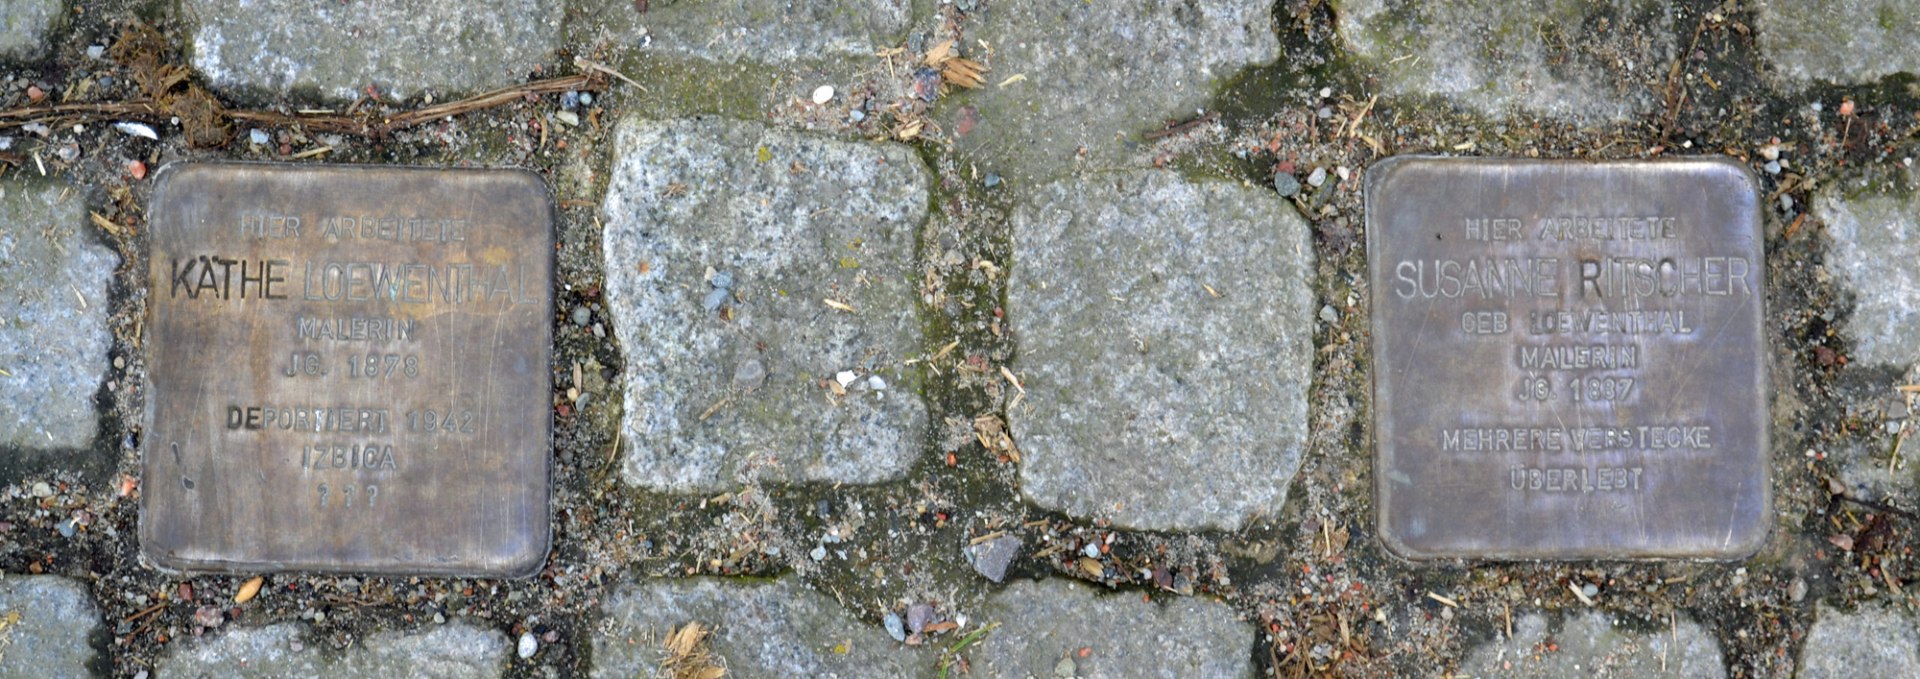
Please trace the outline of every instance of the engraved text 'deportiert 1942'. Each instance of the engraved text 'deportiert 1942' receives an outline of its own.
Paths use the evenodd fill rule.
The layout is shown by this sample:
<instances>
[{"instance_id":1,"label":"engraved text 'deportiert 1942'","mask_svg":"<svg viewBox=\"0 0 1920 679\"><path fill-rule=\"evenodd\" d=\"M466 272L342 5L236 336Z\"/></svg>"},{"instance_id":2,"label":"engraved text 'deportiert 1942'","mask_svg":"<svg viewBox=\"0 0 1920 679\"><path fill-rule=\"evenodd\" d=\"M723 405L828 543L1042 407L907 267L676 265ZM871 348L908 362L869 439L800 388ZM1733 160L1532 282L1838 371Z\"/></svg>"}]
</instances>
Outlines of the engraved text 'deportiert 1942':
<instances>
[{"instance_id":1,"label":"engraved text 'deportiert 1942'","mask_svg":"<svg viewBox=\"0 0 1920 679\"><path fill-rule=\"evenodd\" d=\"M542 564L548 547L552 224L550 199L539 178L526 172L248 164L171 165L159 174L151 211L146 336L149 381L144 420L141 536L144 552L162 567L196 570L309 570L509 576L530 574Z\"/></svg>"},{"instance_id":2,"label":"engraved text 'deportiert 1942'","mask_svg":"<svg viewBox=\"0 0 1920 679\"><path fill-rule=\"evenodd\" d=\"M1766 350L1761 332L1764 269L1756 184L1746 168L1723 159L1596 163L1408 157L1386 160L1370 169L1366 194L1373 335L1378 504L1383 542L1408 558L1574 559L1740 558L1756 551L1768 532Z\"/></svg>"}]
</instances>

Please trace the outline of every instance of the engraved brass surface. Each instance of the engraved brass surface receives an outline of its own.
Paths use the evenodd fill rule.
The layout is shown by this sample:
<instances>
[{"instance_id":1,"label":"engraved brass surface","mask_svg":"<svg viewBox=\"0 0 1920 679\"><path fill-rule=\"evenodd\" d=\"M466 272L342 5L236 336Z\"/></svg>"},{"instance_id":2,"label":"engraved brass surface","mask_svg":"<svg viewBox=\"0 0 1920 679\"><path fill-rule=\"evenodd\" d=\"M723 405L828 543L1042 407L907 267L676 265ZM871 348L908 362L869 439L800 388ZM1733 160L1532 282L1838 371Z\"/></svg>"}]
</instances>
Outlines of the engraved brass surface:
<instances>
[{"instance_id":1,"label":"engraved brass surface","mask_svg":"<svg viewBox=\"0 0 1920 679\"><path fill-rule=\"evenodd\" d=\"M141 538L144 552L161 567L213 571L299 570L509 576L530 574L542 564L549 544L551 403L552 211L545 185L530 172L264 164L177 164L159 172L151 210L146 335L149 381L144 418Z\"/></svg>"},{"instance_id":2,"label":"engraved brass surface","mask_svg":"<svg viewBox=\"0 0 1920 679\"><path fill-rule=\"evenodd\" d=\"M1603 163L1406 157L1386 160L1370 169L1366 198L1373 338L1377 498L1382 542L1407 558L1570 559L1738 558L1757 551L1769 528L1767 353L1761 330L1764 266L1755 180L1742 165L1719 159Z\"/></svg>"}]
</instances>

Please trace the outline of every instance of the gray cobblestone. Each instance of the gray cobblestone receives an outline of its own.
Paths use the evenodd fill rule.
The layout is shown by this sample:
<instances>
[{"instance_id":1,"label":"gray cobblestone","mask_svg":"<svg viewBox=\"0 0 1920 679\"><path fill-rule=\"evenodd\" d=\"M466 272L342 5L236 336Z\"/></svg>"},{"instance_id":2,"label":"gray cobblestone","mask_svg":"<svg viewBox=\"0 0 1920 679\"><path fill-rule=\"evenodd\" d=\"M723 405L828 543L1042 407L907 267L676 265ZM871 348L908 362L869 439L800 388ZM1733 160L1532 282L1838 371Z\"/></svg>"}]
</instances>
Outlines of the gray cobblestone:
<instances>
[{"instance_id":1,"label":"gray cobblestone","mask_svg":"<svg viewBox=\"0 0 1920 679\"><path fill-rule=\"evenodd\" d=\"M606 621L594 634L595 676L606 679L656 676L665 653L661 644L668 634L693 621L712 631L711 648L724 662L730 677L910 677L931 675L932 660L923 648L902 646L872 624L858 622L830 598L810 590L790 577L769 583L706 579L644 582L619 587L606 604Z\"/></svg>"},{"instance_id":2,"label":"gray cobblestone","mask_svg":"<svg viewBox=\"0 0 1920 679\"><path fill-rule=\"evenodd\" d=\"M1008 412L1021 453L1021 491L1041 506L1149 530L1234 529L1251 516L1279 510L1306 444L1306 394L1312 366L1313 256L1306 223L1272 193L1219 182L1189 183L1170 171L1137 171L1049 185L1013 216L1015 248L1007 311L1020 346L1016 367L1027 395Z\"/></svg>"},{"instance_id":3,"label":"gray cobblestone","mask_svg":"<svg viewBox=\"0 0 1920 679\"><path fill-rule=\"evenodd\" d=\"M119 257L95 241L87 220L85 203L80 195L51 182L0 181L0 368L8 373L0 376L0 448L52 449L89 447L97 431L95 394L109 365L108 287Z\"/></svg>"},{"instance_id":4,"label":"gray cobblestone","mask_svg":"<svg viewBox=\"0 0 1920 679\"><path fill-rule=\"evenodd\" d=\"M101 617L86 587L75 581L55 576L8 576L0 577L0 679L78 679L95 676L91 666L96 660L95 635L101 631Z\"/></svg>"},{"instance_id":5,"label":"gray cobblestone","mask_svg":"<svg viewBox=\"0 0 1920 679\"><path fill-rule=\"evenodd\" d=\"M625 372L626 479L635 485L668 490L712 489L755 478L863 483L898 477L915 456L926 419L916 371L903 364L921 348L914 292L913 246L927 211L927 176L922 164L905 146L841 141L716 118L659 122L630 119L620 126L616 167L603 209L607 300L629 363Z\"/></svg>"},{"instance_id":6,"label":"gray cobblestone","mask_svg":"<svg viewBox=\"0 0 1920 679\"><path fill-rule=\"evenodd\" d=\"M426 92L467 93L521 83L559 46L562 5L555 0L489 0L455 3L421 0L385 2L308 2L301 0L187 0L188 12L200 23L193 34L193 63L212 85L221 90L269 95L304 94L349 101L372 91L383 97L409 98Z\"/></svg>"},{"instance_id":7,"label":"gray cobblestone","mask_svg":"<svg viewBox=\"0 0 1920 679\"><path fill-rule=\"evenodd\" d=\"M1493 0L1391 2L1387 0L1349 0L1340 4L1339 29L1353 53L1365 62L1390 94L1439 95L1488 115L1499 116L1517 111L1590 121L1623 120L1651 110L1656 101L1655 86L1662 82L1676 46L1670 6L1656 0L1548 0L1540 3Z\"/></svg>"},{"instance_id":8,"label":"gray cobblestone","mask_svg":"<svg viewBox=\"0 0 1920 679\"><path fill-rule=\"evenodd\" d=\"M501 676L508 658L509 643L504 633L459 622L408 632L377 633L345 651L325 651L318 643L306 641L305 626L290 622L257 628L236 628L212 634L206 639L181 644L155 668L156 679L215 677L278 678L335 676L346 677L413 677L439 679L463 679Z\"/></svg>"}]
</instances>

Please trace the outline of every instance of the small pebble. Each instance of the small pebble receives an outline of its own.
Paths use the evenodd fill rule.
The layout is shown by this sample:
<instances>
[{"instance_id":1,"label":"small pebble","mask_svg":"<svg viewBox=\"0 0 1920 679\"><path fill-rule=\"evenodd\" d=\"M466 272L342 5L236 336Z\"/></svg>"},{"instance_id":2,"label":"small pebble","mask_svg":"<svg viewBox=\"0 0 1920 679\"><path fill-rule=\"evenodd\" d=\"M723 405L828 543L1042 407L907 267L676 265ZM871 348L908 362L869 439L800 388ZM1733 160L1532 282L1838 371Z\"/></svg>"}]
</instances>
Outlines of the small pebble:
<instances>
[{"instance_id":1,"label":"small pebble","mask_svg":"<svg viewBox=\"0 0 1920 679\"><path fill-rule=\"evenodd\" d=\"M1089 543L1083 548L1082 553L1088 558L1098 559L1100 556L1100 551L1097 544Z\"/></svg>"},{"instance_id":2,"label":"small pebble","mask_svg":"<svg viewBox=\"0 0 1920 679\"><path fill-rule=\"evenodd\" d=\"M1794 205L1794 201L1792 197L1788 195L1782 194L1779 198L1780 207L1783 212L1789 212L1793 210Z\"/></svg>"},{"instance_id":3,"label":"small pebble","mask_svg":"<svg viewBox=\"0 0 1920 679\"><path fill-rule=\"evenodd\" d=\"M433 616L433 620L435 624L445 624L447 620L443 613L436 611Z\"/></svg>"},{"instance_id":4,"label":"small pebble","mask_svg":"<svg viewBox=\"0 0 1920 679\"><path fill-rule=\"evenodd\" d=\"M867 116L865 112L859 109L854 109L849 112L848 120L852 123L859 123L864 121Z\"/></svg>"},{"instance_id":5,"label":"small pebble","mask_svg":"<svg viewBox=\"0 0 1920 679\"><path fill-rule=\"evenodd\" d=\"M723 289L732 289L734 282L734 277L730 272L726 271L715 272L709 282L713 287Z\"/></svg>"},{"instance_id":6,"label":"small pebble","mask_svg":"<svg viewBox=\"0 0 1920 679\"><path fill-rule=\"evenodd\" d=\"M1327 177L1327 170L1323 167L1316 167L1309 175L1307 182L1310 186L1317 188L1325 184Z\"/></svg>"},{"instance_id":7,"label":"small pebble","mask_svg":"<svg viewBox=\"0 0 1920 679\"><path fill-rule=\"evenodd\" d=\"M590 106L593 104L594 98L591 92L580 92L578 97L580 106Z\"/></svg>"},{"instance_id":8,"label":"small pebble","mask_svg":"<svg viewBox=\"0 0 1920 679\"><path fill-rule=\"evenodd\" d=\"M52 496L54 492L51 486L45 482L35 482L31 489L32 495L37 498L47 498Z\"/></svg>"},{"instance_id":9,"label":"small pebble","mask_svg":"<svg viewBox=\"0 0 1920 679\"><path fill-rule=\"evenodd\" d=\"M987 542L967 547L965 553L966 557L977 573L994 582L1001 582L1005 577L1010 564L1023 546L1021 540L1012 536L1003 535Z\"/></svg>"},{"instance_id":10,"label":"small pebble","mask_svg":"<svg viewBox=\"0 0 1920 679\"><path fill-rule=\"evenodd\" d=\"M1329 305L1324 305L1319 312L1319 318L1323 321L1329 324L1336 323L1339 319L1337 311Z\"/></svg>"},{"instance_id":11,"label":"small pebble","mask_svg":"<svg viewBox=\"0 0 1920 679\"><path fill-rule=\"evenodd\" d=\"M1598 587L1590 582L1582 586L1582 592L1589 598L1596 596L1599 592Z\"/></svg>"},{"instance_id":12,"label":"small pebble","mask_svg":"<svg viewBox=\"0 0 1920 679\"><path fill-rule=\"evenodd\" d=\"M531 632L526 632L519 637L517 651L518 656L523 659L529 659L538 651L538 642Z\"/></svg>"},{"instance_id":13,"label":"small pebble","mask_svg":"<svg viewBox=\"0 0 1920 679\"><path fill-rule=\"evenodd\" d=\"M1317 110L1317 117L1321 119L1330 119L1332 115L1332 108L1324 106Z\"/></svg>"},{"instance_id":14,"label":"small pebble","mask_svg":"<svg viewBox=\"0 0 1920 679\"><path fill-rule=\"evenodd\" d=\"M570 127L577 127L580 122L578 115L572 111L563 110L554 112L554 118L558 121Z\"/></svg>"},{"instance_id":15,"label":"small pebble","mask_svg":"<svg viewBox=\"0 0 1920 679\"><path fill-rule=\"evenodd\" d=\"M911 89L913 95L925 101L932 102L939 96L939 91L942 81L939 71L923 67L915 71Z\"/></svg>"},{"instance_id":16,"label":"small pebble","mask_svg":"<svg viewBox=\"0 0 1920 679\"><path fill-rule=\"evenodd\" d=\"M1291 197L1299 193L1301 187L1300 182L1289 173L1280 172L1275 174L1273 178L1273 186L1280 196L1285 197Z\"/></svg>"},{"instance_id":17,"label":"small pebble","mask_svg":"<svg viewBox=\"0 0 1920 679\"><path fill-rule=\"evenodd\" d=\"M822 85L814 90L812 94L812 103L824 105L833 99L836 90L831 85Z\"/></svg>"},{"instance_id":18,"label":"small pebble","mask_svg":"<svg viewBox=\"0 0 1920 679\"><path fill-rule=\"evenodd\" d=\"M591 312L585 305L576 305L572 310L570 316L571 321L577 326L584 326L591 321Z\"/></svg>"},{"instance_id":19,"label":"small pebble","mask_svg":"<svg viewBox=\"0 0 1920 679\"><path fill-rule=\"evenodd\" d=\"M1054 672L1055 676L1064 679L1069 679L1076 676L1077 670L1077 665L1070 656L1062 658L1060 662L1055 665Z\"/></svg>"},{"instance_id":20,"label":"small pebble","mask_svg":"<svg viewBox=\"0 0 1920 679\"><path fill-rule=\"evenodd\" d=\"M1777 160L1771 160L1763 166L1766 172L1771 175L1778 175L1781 171L1781 163Z\"/></svg>"},{"instance_id":21,"label":"small pebble","mask_svg":"<svg viewBox=\"0 0 1920 679\"><path fill-rule=\"evenodd\" d=\"M264 145L270 143L270 137L265 131L258 129L253 129L249 131L249 140L252 145Z\"/></svg>"},{"instance_id":22,"label":"small pebble","mask_svg":"<svg viewBox=\"0 0 1920 679\"><path fill-rule=\"evenodd\" d=\"M857 376L854 372L850 371L841 371L837 373L835 379L842 388L848 386L856 380Z\"/></svg>"},{"instance_id":23,"label":"small pebble","mask_svg":"<svg viewBox=\"0 0 1920 679\"><path fill-rule=\"evenodd\" d=\"M932 623L934 610L930 604L918 603L909 607L906 618L908 630L913 634L919 634L923 632L928 624Z\"/></svg>"},{"instance_id":24,"label":"small pebble","mask_svg":"<svg viewBox=\"0 0 1920 679\"><path fill-rule=\"evenodd\" d=\"M906 639L906 633L903 620L897 613L888 612L883 620L884 627L890 636L897 642L904 642Z\"/></svg>"},{"instance_id":25,"label":"small pebble","mask_svg":"<svg viewBox=\"0 0 1920 679\"><path fill-rule=\"evenodd\" d=\"M220 626L225 620L223 611L219 607L207 606L199 608L193 616L194 623L202 627L212 628Z\"/></svg>"},{"instance_id":26,"label":"small pebble","mask_svg":"<svg viewBox=\"0 0 1920 679\"><path fill-rule=\"evenodd\" d=\"M101 59L103 56L106 48L102 45L92 45L87 48L86 53L90 59Z\"/></svg>"},{"instance_id":27,"label":"small pebble","mask_svg":"<svg viewBox=\"0 0 1920 679\"><path fill-rule=\"evenodd\" d=\"M571 111L580 105L580 93L576 91L566 91L561 95L560 102L562 109Z\"/></svg>"},{"instance_id":28,"label":"small pebble","mask_svg":"<svg viewBox=\"0 0 1920 679\"><path fill-rule=\"evenodd\" d=\"M715 311L721 308L726 302L729 297L729 291L723 288L717 288L710 290L703 301L704 308L708 311Z\"/></svg>"},{"instance_id":29,"label":"small pebble","mask_svg":"<svg viewBox=\"0 0 1920 679\"><path fill-rule=\"evenodd\" d=\"M75 522L71 519L60 521L57 525L56 523L56 528L60 535L66 538L72 538L76 533L76 529Z\"/></svg>"},{"instance_id":30,"label":"small pebble","mask_svg":"<svg viewBox=\"0 0 1920 679\"><path fill-rule=\"evenodd\" d=\"M809 557L815 561L822 561L826 557L827 551L823 545L818 545L809 552Z\"/></svg>"},{"instance_id":31,"label":"small pebble","mask_svg":"<svg viewBox=\"0 0 1920 679\"><path fill-rule=\"evenodd\" d=\"M983 179L983 183L986 188L992 188L996 187L1002 183L1002 178L996 173L989 172Z\"/></svg>"},{"instance_id":32,"label":"small pebble","mask_svg":"<svg viewBox=\"0 0 1920 679\"><path fill-rule=\"evenodd\" d=\"M6 150L11 149L14 143L14 138L10 136L0 136L0 150Z\"/></svg>"},{"instance_id":33,"label":"small pebble","mask_svg":"<svg viewBox=\"0 0 1920 679\"><path fill-rule=\"evenodd\" d=\"M877 375L873 375L868 378L868 387L876 391L886 389L887 385L884 379Z\"/></svg>"},{"instance_id":34,"label":"small pebble","mask_svg":"<svg viewBox=\"0 0 1920 679\"><path fill-rule=\"evenodd\" d=\"M1779 160L1781 149L1779 145L1770 143L1760 148L1759 153L1764 160L1771 161Z\"/></svg>"}]
</instances>

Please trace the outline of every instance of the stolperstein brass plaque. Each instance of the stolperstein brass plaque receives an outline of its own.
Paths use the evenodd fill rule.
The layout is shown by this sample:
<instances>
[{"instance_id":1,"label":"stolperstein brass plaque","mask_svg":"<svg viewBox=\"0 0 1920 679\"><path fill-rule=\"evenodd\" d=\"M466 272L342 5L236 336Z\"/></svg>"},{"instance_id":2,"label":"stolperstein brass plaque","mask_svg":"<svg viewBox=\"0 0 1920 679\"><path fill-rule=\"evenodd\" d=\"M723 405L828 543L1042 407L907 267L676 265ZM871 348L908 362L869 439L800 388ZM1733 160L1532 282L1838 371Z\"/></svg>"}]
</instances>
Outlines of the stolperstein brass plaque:
<instances>
[{"instance_id":1,"label":"stolperstein brass plaque","mask_svg":"<svg viewBox=\"0 0 1920 679\"><path fill-rule=\"evenodd\" d=\"M1405 157L1386 160L1370 168L1366 192L1374 369L1376 470L1381 537L1390 550L1408 558L1571 559L1738 558L1756 552L1769 530L1767 352L1761 331L1764 267L1756 182L1744 166L1722 159L1598 163Z\"/></svg>"},{"instance_id":2,"label":"stolperstein brass plaque","mask_svg":"<svg viewBox=\"0 0 1920 679\"><path fill-rule=\"evenodd\" d=\"M542 566L549 543L549 496L552 216L549 195L539 178L526 172L267 164L174 164L160 171L151 204L146 336L149 381L144 416L141 536L144 553L165 568L223 571L296 570L503 576L528 575Z\"/></svg>"}]
</instances>

